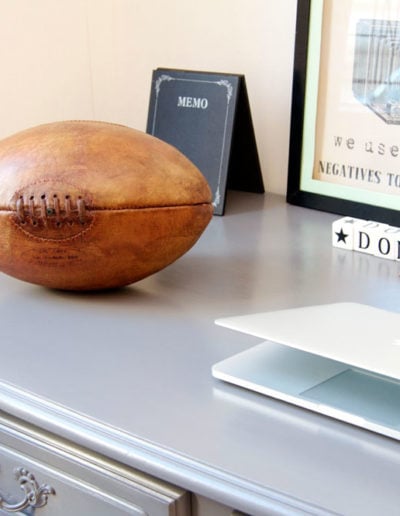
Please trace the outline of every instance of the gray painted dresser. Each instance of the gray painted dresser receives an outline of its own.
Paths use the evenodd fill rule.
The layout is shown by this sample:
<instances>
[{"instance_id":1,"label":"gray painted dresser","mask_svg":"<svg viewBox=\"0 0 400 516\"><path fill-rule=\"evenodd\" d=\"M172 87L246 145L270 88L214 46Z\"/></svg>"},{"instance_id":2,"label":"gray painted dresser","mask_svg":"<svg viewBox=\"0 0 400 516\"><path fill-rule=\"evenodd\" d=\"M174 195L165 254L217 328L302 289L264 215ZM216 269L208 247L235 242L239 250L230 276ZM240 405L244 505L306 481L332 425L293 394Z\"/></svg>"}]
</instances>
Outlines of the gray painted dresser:
<instances>
[{"instance_id":1,"label":"gray painted dresser","mask_svg":"<svg viewBox=\"0 0 400 516\"><path fill-rule=\"evenodd\" d=\"M257 344L260 340L213 325L217 317L339 301L357 301L400 312L400 263L333 248L330 241L331 222L338 216L286 205L282 197L230 192L226 216L215 217L193 250L165 270L123 290L93 294L79 294L51 291L0 275L0 476L1 514L70 515L224 515L241 512L254 515L297 514L395 515L400 513L400 445L395 441L212 379L210 366L224 358Z\"/></svg>"}]
</instances>

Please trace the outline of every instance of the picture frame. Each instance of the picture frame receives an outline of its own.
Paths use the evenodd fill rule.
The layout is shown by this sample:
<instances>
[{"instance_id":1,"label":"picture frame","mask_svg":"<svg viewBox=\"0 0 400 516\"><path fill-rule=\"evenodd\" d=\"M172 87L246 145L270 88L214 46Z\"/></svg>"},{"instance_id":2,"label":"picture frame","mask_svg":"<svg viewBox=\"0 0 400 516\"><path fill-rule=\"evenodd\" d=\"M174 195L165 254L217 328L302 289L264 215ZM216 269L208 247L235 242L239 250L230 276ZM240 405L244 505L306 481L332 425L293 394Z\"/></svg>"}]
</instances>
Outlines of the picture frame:
<instances>
[{"instance_id":1,"label":"picture frame","mask_svg":"<svg viewBox=\"0 0 400 516\"><path fill-rule=\"evenodd\" d=\"M308 208L400 226L400 0L372 0L368 2L361 0L298 0L293 76L288 175L286 198L288 203Z\"/></svg>"}]
</instances>

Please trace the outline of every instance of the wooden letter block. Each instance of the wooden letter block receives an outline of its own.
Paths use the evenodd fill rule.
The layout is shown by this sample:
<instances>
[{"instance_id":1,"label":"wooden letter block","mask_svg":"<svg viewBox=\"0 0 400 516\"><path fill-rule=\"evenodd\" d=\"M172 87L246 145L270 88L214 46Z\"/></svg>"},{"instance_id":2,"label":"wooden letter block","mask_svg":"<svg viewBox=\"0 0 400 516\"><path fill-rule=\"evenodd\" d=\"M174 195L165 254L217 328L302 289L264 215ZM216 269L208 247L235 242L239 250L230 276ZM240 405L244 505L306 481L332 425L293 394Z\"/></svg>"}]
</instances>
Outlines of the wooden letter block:
<instances>
[{"instance_id":1,"label":"wooden letter block","mask_svg":"<svg viewBox=\"0 0 400 516\"><path fill-rule=\"evenodd\" d=\"M388 228L388 224L383 224L372 221L360 221L355 224L354 239L354 250L360 252L375 255L379 255L379 242L384 231Z\"/></svg>"},{"instance_id":2,"label":"wooden letter block","mask_svg":"<svg viewBox=\"0 0 400 516\"><path fill-rule=\"evenodd\" d=\"M354 244L354 232L355 224L359 222L366 222L359 219L348 217L344 217L337 220L332 223L332 246L340 248L349 250L353 250Z\"/></svg>"},{"instance_id":3,"label":"wooden letter block","mask_svg":"<svg viewBox=\"0 0 400 516\"><path fill-rule=\"evenodd\" d=\"M342 217L332 223L332 246L344 249L361 252L390 260L400 261L400 228L377 222L349 217Z\"/></svg>"},{"instance_id":4,"label":"wooden letter block","mask_svg":"<svg viewBox=\"0 0 400 516\"><path fill-rule=\"evenodd\" d=\"M383 258L400 261L400 228L389 226L383 231L381 233L377 242L376 256Z\"/></svg>"}]
</instances>

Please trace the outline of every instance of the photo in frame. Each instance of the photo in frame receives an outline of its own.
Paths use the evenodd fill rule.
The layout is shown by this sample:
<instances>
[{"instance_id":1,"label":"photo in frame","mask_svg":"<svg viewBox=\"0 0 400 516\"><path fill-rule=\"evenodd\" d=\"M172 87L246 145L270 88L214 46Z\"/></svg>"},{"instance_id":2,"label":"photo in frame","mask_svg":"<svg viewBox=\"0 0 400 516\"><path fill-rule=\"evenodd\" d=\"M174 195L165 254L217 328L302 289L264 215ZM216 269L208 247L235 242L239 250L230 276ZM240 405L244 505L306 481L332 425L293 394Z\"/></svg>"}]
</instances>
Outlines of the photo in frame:
<instances>
[{"instance_id":1,"label":"photo in frame","mask_svg":"<svg viewBox=\"0 0 400 516\"><path fill-rule=\"evenodd\" d=\"M400 226L400 0L298 0L297 22L294 63L287 201L296 205Z\"/></svg>"}]
</instances>

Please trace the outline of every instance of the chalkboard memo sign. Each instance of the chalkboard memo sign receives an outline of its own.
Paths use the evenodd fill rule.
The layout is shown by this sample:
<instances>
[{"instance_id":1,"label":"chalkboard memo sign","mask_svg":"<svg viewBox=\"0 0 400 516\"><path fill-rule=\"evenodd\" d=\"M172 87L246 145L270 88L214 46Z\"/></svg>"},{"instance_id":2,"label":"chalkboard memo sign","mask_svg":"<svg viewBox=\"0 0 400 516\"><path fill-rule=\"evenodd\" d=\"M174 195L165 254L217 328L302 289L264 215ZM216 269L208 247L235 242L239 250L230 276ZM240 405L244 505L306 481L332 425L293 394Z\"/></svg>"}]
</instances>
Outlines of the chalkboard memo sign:
<instances>
[{"instance_id":1,"label":"chalkboard memo sign","mask_svg":"<svg viewBox=\"0 0 400 516\"><path fill-rule=\"evenodd\" d=\"M223 215L225 210L226 192L228 188L253 192L264 193L264 188L244 75L224 74L159 68L153 71L147 126L147 132L175 146L195 164L205 176L212 190L214 211L214 215Z\"/></svg>"}]
</instances>

